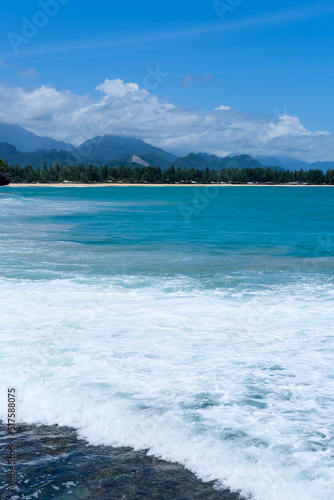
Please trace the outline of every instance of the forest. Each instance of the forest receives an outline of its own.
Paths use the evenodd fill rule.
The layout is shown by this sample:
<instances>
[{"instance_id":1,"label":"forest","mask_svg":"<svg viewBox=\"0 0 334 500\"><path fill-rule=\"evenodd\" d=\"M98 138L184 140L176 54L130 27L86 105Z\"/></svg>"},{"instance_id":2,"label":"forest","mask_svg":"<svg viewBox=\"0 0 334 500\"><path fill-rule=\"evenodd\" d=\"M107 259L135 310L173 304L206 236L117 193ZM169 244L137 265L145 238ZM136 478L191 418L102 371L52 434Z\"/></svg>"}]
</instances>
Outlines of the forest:
<instances>
[{"instance_id":1,"label":"forest","mask_svg":"<svg viewBox=\"0 0 334 500\"><path fill-rule=\"evenodd\" d=\"M207 169L201 170L193 168L185 169L172 167L165 169L159 167L141 166L103 166L99 167L92 165L70 165L66 166L56 163L52 165L45 164L42 168L34 168L31 164L24 167L16 165L5 166L10 173L13 183L60 183L65 181L75 183L133 183L172 184L178 183L190 184L229 183L238 184L257 183L261 184L270 183L278 184L301 183L316 185L327 184L334 185L334 170L329 170L325 173L319 169L306 171L284 171L271 168L227 168L219 171Z\"/></svg>"}]
</instances>

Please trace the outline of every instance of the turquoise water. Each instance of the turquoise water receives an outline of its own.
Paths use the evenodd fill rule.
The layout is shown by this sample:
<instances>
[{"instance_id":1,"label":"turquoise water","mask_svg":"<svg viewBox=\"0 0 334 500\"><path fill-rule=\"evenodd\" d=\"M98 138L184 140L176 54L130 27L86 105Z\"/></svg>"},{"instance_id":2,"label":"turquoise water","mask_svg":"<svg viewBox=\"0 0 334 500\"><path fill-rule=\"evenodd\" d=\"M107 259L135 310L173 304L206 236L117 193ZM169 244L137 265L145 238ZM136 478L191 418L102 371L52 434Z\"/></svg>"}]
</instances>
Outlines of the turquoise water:
<instances>
[{"instance_id":1,"label":"turquoise water","mask_svg":"<svg viewBox=\"0 0 334 500\"><path fill-rule=\"evenodd\" d=\"M211 187L5 188L0 189L0 295L3 308L0 344L0 387L16 386L19 394L19 414L22 422L74 426L90 443L149 449L153 455L181 463L201 477L260 500L331 499L334 476L333 435L334 279L334 187ZM0 419L5 417L5 394L1 395Z\"/></svg>"},{"instance_id":2,"label":"turquoise water","mask_svg":"<svg viewBox=\"0 0 334 500\"><path fill-rule=\"evenodd\" d=\"M330 259L333 255L333 226L334 188L207 188L128 188L55 189L49 188L12 189L2 190L2 216L1 257L3 265L3 276L34 279L68 277L114 276L118 274L148 276L171 276L185 275L207 281L216 278L218 273L223 278L239 272L324 271L327 276L334 263Z\"/></svg>"}]
</instances>

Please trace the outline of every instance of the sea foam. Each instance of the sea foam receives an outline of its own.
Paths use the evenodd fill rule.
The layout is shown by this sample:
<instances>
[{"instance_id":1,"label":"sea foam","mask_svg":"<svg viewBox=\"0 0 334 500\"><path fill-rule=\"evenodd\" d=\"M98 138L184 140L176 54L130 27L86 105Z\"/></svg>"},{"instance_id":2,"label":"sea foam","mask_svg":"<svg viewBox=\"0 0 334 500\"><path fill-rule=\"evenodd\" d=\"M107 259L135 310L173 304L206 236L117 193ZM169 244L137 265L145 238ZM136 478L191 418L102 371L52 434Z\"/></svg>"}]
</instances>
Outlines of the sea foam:
<instances>
[{"instance_id":1,"label":"sea foam","mask_svg":"<svg viewBox=\"0 0 334 500\"><path fill-rule=\"evenodd\" d=\"M256 500L323 500L331 498L334 481L333 428L334 376L333 372L334 332L333 289L331 285L297 282L254 289L240 286L213 290L200 289L186 278L162 278L158 276L142 282L136 277L82 280L23 280L3 279L0 283L0 301L2 305L0 348L0 388L15 387L17 391L17 415L21 422L72 426L91 443L147 449L156 456L183 464L204 480L216 480L218 484L240 491ZM6 420L6 389L0 393L0 418Z\"/></svg>"}]
</instances>

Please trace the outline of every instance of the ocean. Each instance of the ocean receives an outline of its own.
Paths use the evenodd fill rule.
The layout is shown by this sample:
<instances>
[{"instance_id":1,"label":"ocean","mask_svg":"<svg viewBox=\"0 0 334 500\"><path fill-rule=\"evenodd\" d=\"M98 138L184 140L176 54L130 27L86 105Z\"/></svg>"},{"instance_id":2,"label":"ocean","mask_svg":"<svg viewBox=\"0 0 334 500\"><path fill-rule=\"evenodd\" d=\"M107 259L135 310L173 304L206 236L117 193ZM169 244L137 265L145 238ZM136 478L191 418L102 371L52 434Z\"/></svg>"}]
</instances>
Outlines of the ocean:
<instances>
[{"instance_id":1,"label":"ocean","mask_svg":"<svg viewBox=\"0 0 334 500\"><path fill-rule=\"evenodd\" d=\"M14 387L16 396L17 442L17 490L10 495L7 488L8 437L3 426L1 437L2 490L11 498L69 498L90 498L83 479L90 474L84 450L99 454L98 471L112 453L134 454L132 459L158 464L154 481L143 472L144 493L112 493L112 484L107 497L95 492L94 498L212 498L199 488L209 487L213 498L243 498L255 500L328 500L334 497L334 305L334 187L231 187L227 186L119 187L8 187L0 189L0 292L1 314L0 351L0 421L7 423L7 390ZM153 489L162 474L169 465L173 475L189 473L197 485L188 497L186 491L153 495ZM60 471L70 455L73 469L66 469L67 478L64 483ZM61 434L61 453L57 455L56 433ZM47 435L45 448L41 448L41 435ZM69 451L76 438L80 449Z\"/></svg>"}]
</instances>

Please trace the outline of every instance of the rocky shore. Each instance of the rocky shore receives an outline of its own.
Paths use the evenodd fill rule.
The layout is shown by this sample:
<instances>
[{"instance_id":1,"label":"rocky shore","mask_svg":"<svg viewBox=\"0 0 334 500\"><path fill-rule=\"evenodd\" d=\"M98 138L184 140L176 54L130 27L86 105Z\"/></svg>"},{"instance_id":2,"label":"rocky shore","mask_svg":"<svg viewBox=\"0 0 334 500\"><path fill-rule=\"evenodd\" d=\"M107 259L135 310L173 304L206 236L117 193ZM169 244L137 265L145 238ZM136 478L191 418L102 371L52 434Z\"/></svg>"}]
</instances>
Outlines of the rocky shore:
<instances>
[{"instance_id":1,"label":"rocky shore","mask_svg":"<svg viewBox=\"0 0 334 500\"><path fill-rule=\"evenodd\" d=\"M9 172L5 170L0 170L0 186L4 186L9 185L9 184L11 181L11 176Z\"/></svg>"},{"instance_id":2,"label":"rocky shore","mask_svg":"<svg viewBox=\"0 0 334 500\"><path fill-rule=\"evenodd\" d=\"M5 499L35 498L50 499L111 500L144 498L155 500L242 500L238 493L233 493L227 490L217 490L213 482L205 483L196 478L196 476L179 464L167 462L148 455L146 451L135 451L130 448L114 448L110 446L93 446L78 437L74 429L55 426L41 426L19 425L15 435L17 486L15 493L11 493L6 487L6 482L0 481L0 487ZM8 466L6 462L8 451L9 438L5 425L0 423L0 447L2 451L2 478L8 477Z\"/></svg>"}]
</instances>

